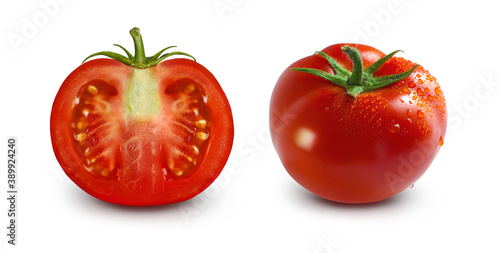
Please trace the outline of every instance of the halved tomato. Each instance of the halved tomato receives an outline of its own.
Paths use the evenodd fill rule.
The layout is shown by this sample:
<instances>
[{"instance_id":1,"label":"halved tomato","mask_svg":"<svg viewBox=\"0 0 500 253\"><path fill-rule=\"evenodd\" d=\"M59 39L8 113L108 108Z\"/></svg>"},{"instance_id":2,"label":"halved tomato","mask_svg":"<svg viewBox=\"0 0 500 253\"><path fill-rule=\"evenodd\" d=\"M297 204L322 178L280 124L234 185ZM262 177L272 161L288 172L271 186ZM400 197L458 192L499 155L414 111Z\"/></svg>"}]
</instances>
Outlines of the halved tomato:
<instances>
[{"instance_id":1,"label":"halved tomato","mask_svg":"<svg viewBox=\"0 0 500 253\"><path fill-rule=\"evenodd\" d=\"M145 57L140 33L137 27L130 31L137 49L134 57L126 50L128 58L111 52L100 52L89 56L104 55L114 59L97 59L86 62L71 73L63 83L54 101L51 117L51 135L54 152L65 173L84 191L101 200L124 205L154 205L178 202L192 198L208 187L222 171L232 148L234 130L230 105L221 87L211 72L193 60L180 58L160 62L170 55L189 55L179 51L161 55L164 50L151 57Z\"/></svg>"}]
</instances>

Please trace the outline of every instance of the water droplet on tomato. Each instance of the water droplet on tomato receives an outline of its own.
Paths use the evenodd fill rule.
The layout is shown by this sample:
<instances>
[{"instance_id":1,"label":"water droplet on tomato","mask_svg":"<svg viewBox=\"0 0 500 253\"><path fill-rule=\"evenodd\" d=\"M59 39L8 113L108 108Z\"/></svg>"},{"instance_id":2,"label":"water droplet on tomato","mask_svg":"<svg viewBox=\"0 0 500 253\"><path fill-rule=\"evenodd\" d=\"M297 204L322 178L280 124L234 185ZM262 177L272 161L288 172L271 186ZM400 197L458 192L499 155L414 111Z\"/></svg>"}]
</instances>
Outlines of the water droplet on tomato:
<instances>
[{"instance_id":1,"label":"water droplet on tomato","mask_svg":"<svg viewBox=\"0 0 500 253\"><path fill-rule=\"evenodd\" d=\"M421 84L423 84L423 80L422 79L418 79L418 83Z\"/></svg>"},{"instance_id":2,"label":"water droplet on tomato","mask_svg":"<svg viewBox=\"0 0 500 253\"><path fill-rule=\"evenodd\" d=\"M411 189L414 188L414 184L413 184L407 189Z\"/></svg>"},{"instance_id":3,"label":"water droplet on tomato","mask_svg":"<svg viewBox=\"0 0 500 253\"><path fill-rule=\"evenodd\" d=\"M418 109L417 114L419 118L423 118L425 116L423 112L420 110L419 111Z\"/></svg>"},{"instance_id":4,"label":"water droplet on tomato","mask_svg":"<svg viewBox=\"0 0 500 253\"><path fill-rule=\"evenodd\" d=\"M389 125L388 131L391 133L395 133L399 132L400 128L399 124L394 124L390 126Z\"/></svg>"},{"instance_id":5,"label":"water droplet on tomato","mask_svg":"<svg viewBox=\"0 0 500 253\"><path fill-rule=\"evenodd\" d=\"M437 95L441 95L442 94L442 90L438 87L435 88L435 92Z\"/></svg>"},{"instance_id":6,"label":"water droplet on tomato","mask_svg":"<svg viewBox=\"0 0 500 253\"><path fill-rule=\"evenodd\" d=\"M417 87L416 86L416 84L414 82L410 82L408 86L411 88Z\"/></svg>"},{"instance_id":7,"label":"water droplet on tomato","mask_svg":"<svg viewBox=\"0 0 500 253\"><path fill-rule=\"evenodd\" d=\"M408 117L411 117L412 115L412 111L409 109L407 109L407 113Z\"/></svg>"},{"instance_id":8,"label":"water droplet on tomato","mask_svg":"<svg viewBox=\"0 0 500 253\"><path fill-rule=\"evenodd\" d=\"M403 87L403 92L407 94L410 94L411 92L406 86L404 89Z\"/></svg>"},{"instance_id":9,"label":"water droplet on tomato","mask_svg":"<svg viewBox=\"0 0 500 253\"><path fill-rule=\"evenodd\" d=\"M440 148L442 145L443 147L444 141L444 140L442 136L440 136L439 143Z\"/></svg>"},{"instance_id":10,"label":"water droplet on tomato","mask_svg":"<svg viewBox=\"0 0 500 253\"><path fill-rule=\"evenodd\" d=\"M426 87L424 90L425 93L428 93L430 91L429 88Z\"/></svg>"},{"instance_id":11,"label":"water droplet on tomato","mask_svg":"<svg viewBox=\"0 0 500 253\"><path fill-rule=\"evenodd\" d=\"M422 89L418 88L417 91L418 95L423 96L425 95L424 91Z\"/></svg>"}]
</instances>

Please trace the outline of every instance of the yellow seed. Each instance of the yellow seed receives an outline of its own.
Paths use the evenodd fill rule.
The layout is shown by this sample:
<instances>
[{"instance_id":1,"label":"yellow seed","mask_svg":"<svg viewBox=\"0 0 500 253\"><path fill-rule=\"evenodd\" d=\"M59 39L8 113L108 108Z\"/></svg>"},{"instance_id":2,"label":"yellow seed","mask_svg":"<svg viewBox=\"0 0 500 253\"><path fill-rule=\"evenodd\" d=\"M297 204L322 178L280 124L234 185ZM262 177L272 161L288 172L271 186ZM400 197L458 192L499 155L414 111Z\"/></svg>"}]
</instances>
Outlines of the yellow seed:
<instances>
[{"instance_id":1,"label":"yellow seed","mask_svg":"<svg viewBox=\"0 0 500 253\"><path fill-rule=\"evenodd\" d=\"M173 173L177 176L181 176L183 173L183 171L179 168L174 168Z\"/></svg>"},{"instance_id":2,"label":"yellow seed","mask_svg":"<svg viewBox=\"0 0 500 253\"><path fill-rule=\"evenodd\" d=\"M86 108L82 109L82 115L85 115L83 116L88 117L90 111Z\"/></svg>"},{"instance_id":3,"label":"yellow seed","mask_svg":"<svg viewBox=\"0 0 500 253\"><path fill-rule=\"evenodd\" d=\"M197 146L193 145L192 148L195 155L198 155L199 153L199 148L198 150Z\"/></svg>"},{"instance_id":4,"label":"yellow seed","mask_svg":"<svg viewBox=\"0 0 500 253\"><path fill-rule=\"evenodd\" d=\"M81 141L85 140L86 136L86 134L84 133L80 133L76 135L75 138L77 141L81 142Z\"/></svg>"},{"instance_id":5,"label":"yellow seed","mask_svg":"<svg viewBox=\"0 0 500 253\"><path fill-rule=\"evenodd\" d=\"M92 95L96 95L100 92L99 91L95 86L91 85L88 86L88 90Z\"/></svg>"},{"instance_id":6,"label":"yellow seed","mask_svg":"<svg viewBox=\"0 0 500 253\"><path fill-rule=\"evenodd\" d=\"M196 135L198 139L202 140L206 140L208 138L208 134L204 132L197 132Z\"/></svg>"},{"instance_id":7,"label":"yellow seed","mask_svg":"<svg viewBox=\"0 0 500 253\"><path fill-rule=\"evenodd\" d=\"M101 175L106 177L110 175L110 170L106 169L105 169L101 171Z\"/></svg>"},{"instance_id":8,"label":"yellow seed","mask_svg":"<svg viewBox=\"0 0 500 253\"><path fill-rule=\"evenodd\" d=\"M189 94L193 92L195 88L196 87L192 84L190 84L184 89L184 93Z\"/></svg>"},{"instance_id":9,"label":"yellow seed","mask_svg":"<svg viewBox=\"0 0 500 253\"><path fill-rule=\"evenodd\" d=\"M77 123L77 126L78 130L83 130L87 125L87 123L85 122L81 122L81 121Z\"/></svg>"},{"instance_id":10,"label":"yellow seed","mask_svg":"<svg viewBox=\"0 0 500 253\"><path fill-rule=\"evenodd\" d=\"M197 121L195 122L197 123L195 123L197 127L201 128L205 128L207 124L206 120L202 119Z\"/></svg>"},{"instance_id":11,"label":"yellow seed","mask_svg":"<svg viewBox=\"0 0 500 253\"><path fill-rule=\"evenodd\" d=\"M185 155L184 158L185 156L186 160L190 161L188 162L193 162L193 158L189 156Z\"/></svg>"}]
</instances>

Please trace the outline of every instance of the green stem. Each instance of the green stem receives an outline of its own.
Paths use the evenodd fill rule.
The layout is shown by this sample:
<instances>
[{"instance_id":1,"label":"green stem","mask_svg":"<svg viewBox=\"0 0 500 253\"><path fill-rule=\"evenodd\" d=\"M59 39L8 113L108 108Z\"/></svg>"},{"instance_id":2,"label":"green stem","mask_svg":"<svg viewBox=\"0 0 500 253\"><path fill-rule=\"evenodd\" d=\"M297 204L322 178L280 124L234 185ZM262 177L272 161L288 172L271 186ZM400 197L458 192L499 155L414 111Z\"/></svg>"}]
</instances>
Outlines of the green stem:
<instances>
[{"instance_id":1,"label":"green stem","mask_svg":"<svg viewBox=\"0 0 500 253\"><path fill-rule=\"evenodd\" d=\"M187 56L191 58L196 61L194 57L186 53L177 51L168 53L161 55L164 51L171 48L176 46L167 47L161 50L156 54L151 57L146 57L145 52L143 40L139 28L134 28L130 30L130 34L132 37L134 42L135 54L134 56L127 50L123 47L117 44L113 44L119 47L124 50L127 56L121 55L120 54L108 51L103 51L95 53L87 57L82 63L95 56L105 56L118 61L129 66L143 69L151 67L156 65L167 58L174 55L182 55Z\"/></svg>"},{"instance_id":2,"label":"green stem","mask_svg":"<svg viewBox=\"0 0 500 253\"><path fill-rule=\"evenodd\" d=\"M359 51L353 48L348 46L345 46L341 48L342 51L347 54L352 61L353 63L353 70L351 75L347 81L347 84L355 86L362 86L364 80L363 79L363 62L360 54Z\"/></svg>"},{"instance_id":3,"label":"green stem","mask_svg":"<svg viewBox=\"0 0 500 253\"><path fill-rule=\"evenodd\" d=\"M322 52L316 52L326 59L335 72L335 74L320 70L311 68L292 68L292 70L308 73L318 76L327 80L346 89L346 93L352 96L356 99L359 94L378 89L399 81L409 76L418 66L417 64L410 70L397 74L387 76L377 77L372 76L376 70L380 68L384 63L401 50L397 50L379 59L365 70L363 70L363 62L360 54L358 50L352 47L346 45L341 48L342 51L347 54L353 63L353 71L351 72L342 67L330 56Z\"/></svg>"},{"instance_id":4,"label":"green stem","mask_svg":"<svg viewBox=\"0 0 500 253\"><path fill-rule=\"evenodd\" d=\"M147 59L145 54L144 45L141 34L140 33L140 29L136 27L130 30L130 35L132 36L134 43L135 51L135 55L133 61L136 67L140 68L144 68L147 63Z\"/></svg>"}]
</instances>

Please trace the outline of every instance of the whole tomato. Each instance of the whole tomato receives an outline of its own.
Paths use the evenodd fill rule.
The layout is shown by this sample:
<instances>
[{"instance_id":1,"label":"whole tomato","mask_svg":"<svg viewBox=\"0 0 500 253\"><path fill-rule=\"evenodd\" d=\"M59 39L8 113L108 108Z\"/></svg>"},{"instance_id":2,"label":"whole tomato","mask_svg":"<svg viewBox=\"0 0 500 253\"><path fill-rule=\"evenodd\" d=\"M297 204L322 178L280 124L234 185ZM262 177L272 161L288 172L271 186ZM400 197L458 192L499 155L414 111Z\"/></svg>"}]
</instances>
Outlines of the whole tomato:
<instances>
[{"instance_id":1,"label":"whole tomato","mask_svg":"<svg viewBox=\"0 0 500 253\"><path fill-rule=\"evenodd\" d=\"M373 47L357 44L336 44L294 63L282 73L273 92L270 105L270 129L274 146L286 170L299 184L319 196L333 201L347 203L367 203L386 199L412 186L415 181L421 177L430 165L442 145L446 130L447 119L445 98L441 89L435 78L426 70L408 60L392 56L399 51L386 55Z\"/></svg>"},{"instance_id":2,"label":"whole tomato","mask_svg":"<svg viewBox=\"0 0 500 253\"><path fill-rule=\"evenodd\" d=\"M54 153L62 168L72 181L89 194L101 200L124 205L155 205L172 203L190 199L208 187L219 175L229 156L233 141L233 121L230 105L221 87L211 72L194 60L180 58L162 61L172 55L190 55L180 52L163 53L168 47L150 57L145 56L143 42L138 27L130 31L135 43L135 57L120 45L128 57L111 52L99 52L88 57L103 55L113 59L97 59L86 62L73 71L62 84L54 100L50 122L50 129Z\"/></svg>"}]
</instances>

